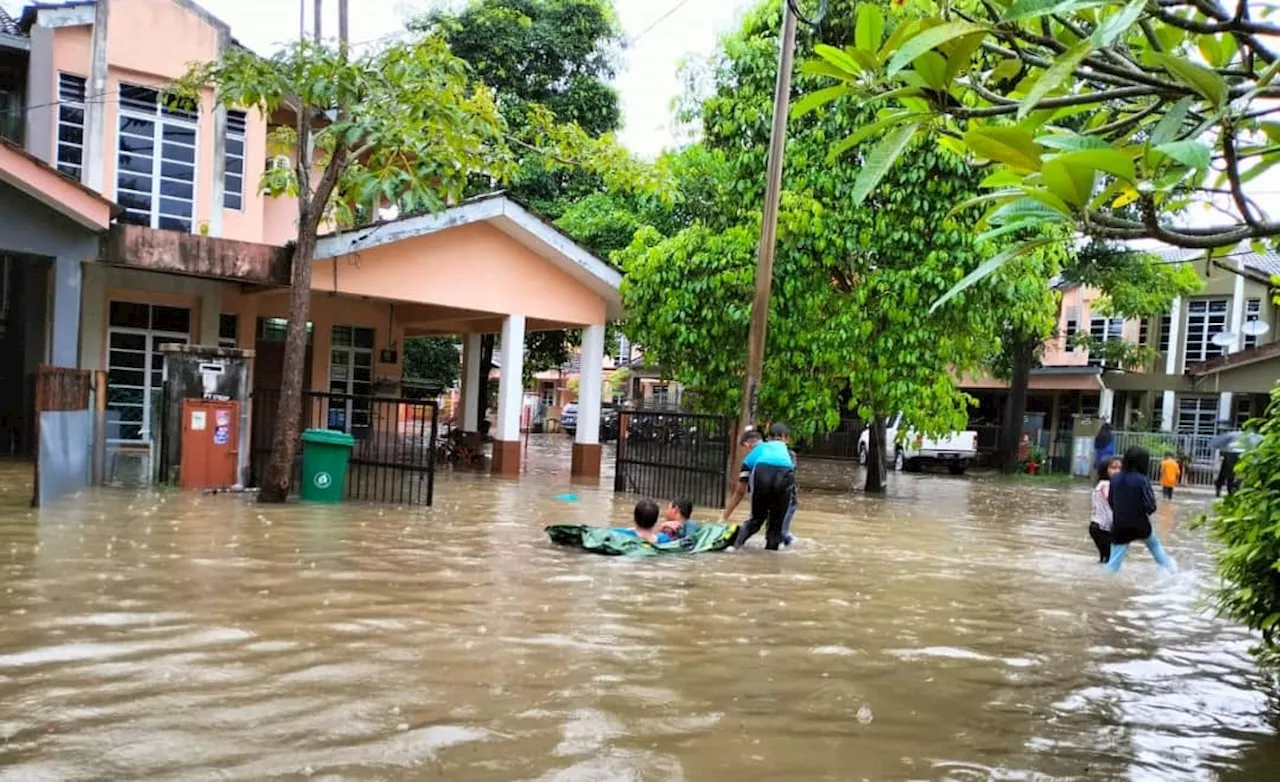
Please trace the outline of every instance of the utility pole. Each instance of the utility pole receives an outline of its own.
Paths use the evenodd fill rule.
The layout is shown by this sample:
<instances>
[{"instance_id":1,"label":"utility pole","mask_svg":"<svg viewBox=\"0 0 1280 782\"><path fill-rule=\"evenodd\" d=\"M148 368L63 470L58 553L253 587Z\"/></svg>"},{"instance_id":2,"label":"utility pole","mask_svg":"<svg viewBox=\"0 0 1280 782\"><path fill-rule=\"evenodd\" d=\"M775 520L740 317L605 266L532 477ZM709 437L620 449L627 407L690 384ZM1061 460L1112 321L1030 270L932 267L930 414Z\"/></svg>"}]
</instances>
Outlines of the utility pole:
<instances>
[{"instance_id":1,"label":"utility pole","mask_svg":"<svg viewBox=\"0 0 1280 782\"><path fill-rule=\"evenodd\" d=\"M782 28L777 79L775 92L760 241L748 345L748 352L739 425L742 431L755 424L767 331L767 323L771 294L780 194L781 190L797 19L790 0L782 0Z\"/></svg>"},{"instance_id":2,"label":"utility pole","mask_svg":"<svg viewBox=\"0 0 1280 782\"><path fill-rule=\"evenodd\" d=\"M321 21L323 0L314 0L314 26L313 35L316 43L320 43L322 39L322 26Z\"/></svg>"},{"instance_id":3,"label":"utility pole","mask_svg":"<svg viewBox=\"0 0 1280 782\"><path fill-rule=\"evenodd\" d=\"M348 0L339 0L338 5L338 22L340 47L345 57L349 41L348 6Z\"/></svg>"}]
</instances>

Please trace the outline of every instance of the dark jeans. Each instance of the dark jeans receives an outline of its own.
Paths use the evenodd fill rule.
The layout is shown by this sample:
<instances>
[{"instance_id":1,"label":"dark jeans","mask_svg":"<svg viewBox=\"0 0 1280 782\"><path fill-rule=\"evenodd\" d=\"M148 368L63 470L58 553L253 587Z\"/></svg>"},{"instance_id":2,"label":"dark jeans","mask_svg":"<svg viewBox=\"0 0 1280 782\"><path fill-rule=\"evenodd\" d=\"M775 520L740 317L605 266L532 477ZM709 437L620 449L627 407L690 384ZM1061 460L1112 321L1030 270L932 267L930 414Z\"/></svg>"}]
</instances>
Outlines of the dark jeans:
<instances>
[{"instance_id":1,"label":"dark jeans","mask_svg":"<svg viewBox=\"0 0 1280 782\"><path fill-rule=\"evenodd\" d=\"M1240 453L1230 452L1223 452L1220 470L1215 481L1216 494L1220 496L1224 485L1227 487L1228 494L1234 494L1238 487L1238 482L1235 471L1240 457Z\"/></svg>"},{"instance_id":2,"label":"dark jeans","mask_svg":"<svg viewBox=\"0 0 1280 782\"><path fill-rule=\"evenodd\" d=\"M766 550L777 550L783 542L787 517L795 496L795 474L793 469L765 465L756 467L754 473L751 502L751 519L739 533L737 543L740 547L763 524L766 531Z\"/></svg>"},{"instance_id":3,"label":"dark jeans","mask_svg":"<svg viewBox=\"0 0 1280 782\"><path fill-rule=\"evenodd\" d=\"M1174 493L1174 487L1162 487L1162 494L1166 500L1172 500Z\"/></svg>"},{"instance_id":4,"label":"dark jeans","mask_svg":"<svg viewBox=\"0 0 1280 782\"><path fill-rule=\"evenodd\" d=\"M1101 528L1096 522L1091 522L1089 526L1089 534L1098 549L1101 563L1106 563L1110 560L1111 541L1112 537L1110 532Z\"/></svg>"}]
</instances>

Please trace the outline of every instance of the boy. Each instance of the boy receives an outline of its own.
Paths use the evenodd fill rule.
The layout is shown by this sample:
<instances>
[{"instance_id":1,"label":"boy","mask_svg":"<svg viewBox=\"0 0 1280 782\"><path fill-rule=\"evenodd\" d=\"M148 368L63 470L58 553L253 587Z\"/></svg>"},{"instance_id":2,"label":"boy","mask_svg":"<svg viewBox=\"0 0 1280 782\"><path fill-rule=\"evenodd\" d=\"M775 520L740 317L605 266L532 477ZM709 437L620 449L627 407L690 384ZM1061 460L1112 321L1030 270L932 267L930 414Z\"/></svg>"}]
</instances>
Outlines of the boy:
<instances>
[{"instance_id":1,"label":"boy","mask_svg":"<svg viewBox=\"0 0 1280 782\"><path fill-rule=\"evenodd\" d=\"M658 529L659 509L655 502L648 500L642 500L636 503L633 513L634 528L614 528L614 532L638 537L651 544L662 544L671 542L672 537Z\"/></svg>"},{"instance_id":2,"label":"boy","mask_svg":"<svg viewBox=\"0 0 1280 782\"><path fill-rule=\"evenodd\" d=\"M781 439L765 441L757 430L748 430L740 441L744 455L738 484L723 517L726 522L749 489L752 495L751 516L739 529L735 547L741 547L763 525L766 529L766 549L777 550L788 537L786 530L787 517L794 500L795 479L794 468L795 462L792 453ZM790 433L784 425L778 424L773 429L783 437Z\"/></svg>"},{"instance_id":3,"label":"boy","mask_svg":"<svg viewBox=\"0 0 1280 782\"><path fill-rule=\"evenodd\" d=\"M1166 452L1160 466L1160 480L1163 495L1166 500L1172 500L1175 487L1179 480L1181 469L1179 464L1172 452Z\"/></svg>"},{"instance_id":4,"label":"boy","mask_svg":"<svg viewBox=\"0 0 1280 782\"><path fill-rule=\"evenodd\" d=\"M669 503L665 512L663 522L658 526L659 530L674 539L692 537L698 529L697 523L691 520L693 505L691 501L683 498Z\"/></svg>"}]
</instances>

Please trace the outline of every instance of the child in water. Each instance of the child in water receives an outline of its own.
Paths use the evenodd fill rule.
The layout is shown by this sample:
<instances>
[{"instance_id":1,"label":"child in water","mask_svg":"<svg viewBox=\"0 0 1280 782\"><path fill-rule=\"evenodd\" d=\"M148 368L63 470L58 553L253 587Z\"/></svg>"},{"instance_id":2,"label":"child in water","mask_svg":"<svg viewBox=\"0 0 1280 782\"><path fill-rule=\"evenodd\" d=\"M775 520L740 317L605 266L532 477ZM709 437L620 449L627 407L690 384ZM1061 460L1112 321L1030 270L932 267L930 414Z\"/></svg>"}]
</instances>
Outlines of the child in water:
<instances>
[{"instance_id":1,"label":"child in water","mask_svg":"<svg viewBox=\"0 0 1280 782\"><path fill-rule=\"evenodd\" d=\"M1091 498L1091 519L1089 527L1089 534L1099 551L1100 563L1104 564L1109 561L1111 546L1111 533L1113 522L1113 513L1109 503L1110 479L1121 471L1122 459L1113 456L1100 462L1097 473L1098 481L1093 490Z\"/></svg>"},{"instance_id":2,"label":"child in water","mask_svg":"<svg viewBox=\"0 0 1280 782\"><path fill-rule=\"evenodd\" d=\"M634 528L614 528L613 532L638 537L651 544L663 544L671 542L673 538L665 532L661 532L657 527L659 516L659 509L656 503L650 500L642 500L636 503L633 513Z\"/></svg>"},{"instance_id":3,"label":"child in water","mask_svg":"<svg viewBox=\"0 0 1280 782\"><path fill-rule=\"evenodd\" d=\"M1140 540L1145 544L1160 567L1168 571L1173 571L1176 567L1163 548L1150 523L1150 514L1156 511L1156 500L1148 476L1150 453L1140 446L1131 446L1123 456L1122 471L1111 478L1108 501L1113 513L1112 536L1109 561L1102 567L1111 573L1118 572L1126 556L1131 542Z\"/></svg>"},{"instance_id":4,"label":"child in water","mask_svg":"<svg viewBox=\"0 0 1280 782\"><path fill-rule=\"evenodd\" d=\"M1181 468L1173 452L1166 452L1160 466L1160 479L1163 497L1167 500L1172 500L1174 491L1180 477Z\"/></svg>"},{"instance_id":5,"label":"child in water","mask_svg":"<svg viewBox=\"0 0 1280 782\"><path fill-rule=\"evenodd\" d=\"M693 502L687 499L682 498L669 503L665 512L663 521L659 525L658 530L674 539L688 538L695 535L699 525L691 519L693 508Z\"/></svg>"}]
</instances>

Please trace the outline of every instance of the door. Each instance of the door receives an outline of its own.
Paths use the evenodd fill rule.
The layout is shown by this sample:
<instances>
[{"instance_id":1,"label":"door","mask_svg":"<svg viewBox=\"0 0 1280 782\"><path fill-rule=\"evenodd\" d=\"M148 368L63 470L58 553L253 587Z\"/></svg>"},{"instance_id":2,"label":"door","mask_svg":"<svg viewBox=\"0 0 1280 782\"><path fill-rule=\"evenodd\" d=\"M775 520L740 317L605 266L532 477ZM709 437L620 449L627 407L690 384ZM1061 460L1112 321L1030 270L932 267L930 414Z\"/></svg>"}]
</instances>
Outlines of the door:
<instances>
[{"instance_id":1,"label":"door","mask_svg":"<svg viewBox=\"0 0 1280 782\"><path fill-rule=\"evenodd\" d=\"M189 399L184 401L180 466L180 485L185 489L227 488L237 483L239 403L235 402L212 401Z\"/></svg>"}]
</instances>

